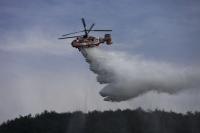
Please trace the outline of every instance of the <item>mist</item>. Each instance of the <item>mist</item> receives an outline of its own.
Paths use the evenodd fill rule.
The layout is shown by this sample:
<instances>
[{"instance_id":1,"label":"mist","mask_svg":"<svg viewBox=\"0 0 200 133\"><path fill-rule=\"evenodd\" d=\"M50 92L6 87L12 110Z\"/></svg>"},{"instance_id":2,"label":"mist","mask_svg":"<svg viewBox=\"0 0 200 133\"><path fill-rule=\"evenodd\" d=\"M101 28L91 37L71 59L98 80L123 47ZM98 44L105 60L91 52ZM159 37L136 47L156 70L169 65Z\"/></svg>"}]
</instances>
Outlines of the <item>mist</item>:
<instances>
[{"instance_id":1,"label":"mist","mask_svg":"<svg viewBox=\"0 0 200 133\"><path fill-rule=\"evenodd\" d=\"M165 62L161 62L143 59L140 55L130 55L120 52L112 51L112 52L99 49L100 48L91 48L89 49L80 49L81 53L89 64L90 70L97 74L97 81L101 84L106 84L99 93L103 97L105 101L117 102L132 99L151 91L154 91L158 93L162 93L175 94L182 91L187 90L192 90L199 89L200 83L200 72L198 68L190 66L190 67L176 65Z\"/></svg>"}]
</instances>

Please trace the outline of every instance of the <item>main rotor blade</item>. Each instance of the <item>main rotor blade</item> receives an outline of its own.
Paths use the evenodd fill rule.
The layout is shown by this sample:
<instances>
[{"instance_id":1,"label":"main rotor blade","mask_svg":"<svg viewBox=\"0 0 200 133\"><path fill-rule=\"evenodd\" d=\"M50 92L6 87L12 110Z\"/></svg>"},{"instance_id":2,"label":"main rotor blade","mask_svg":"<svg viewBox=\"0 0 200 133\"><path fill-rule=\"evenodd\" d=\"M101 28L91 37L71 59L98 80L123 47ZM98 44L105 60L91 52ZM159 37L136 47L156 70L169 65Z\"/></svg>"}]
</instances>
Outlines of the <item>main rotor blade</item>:
<instances>
[{"instance_id":1,"label":"main rotor blade","mask_svg":"<svg viewBox=\"0 0 200 133\"><path fill-rule=\"evenodd\" d=\"M90 30L91 31L95 24L93 23L89 29L87 33L89 34Z\"/></svg>"},{"instance_id":2,"label":"main rotor blade","mask_svg":"<svg viewBox=\"0 0 200 133\"><path fill-rule=\"evenodd\" d=\"M86 28L86 24L84 18L81 19L83 24L84 28Z\"/></svg>"},{"instance_id":3,"label":"main rotor blade","mask_svg":"<svg viewBox=\"0 0 200 133\"><path fill-rule=\"evenodd\" d=\"M87 37L88 32L87 34L86 24L84 18L81 19L84 27L85 34Z\"/></svg>"},{"instance_id":4,"label":"main rotor blade","mask_svg":"<svg viewBox=\"0 0 200 133\"><path fill-rule=\"evenodd\" d=\"M111 32L113 30L90 30L93 31L102 31Z\"/></svg>"},{"instance_id":5,"label":"main rotor blade","mask_svg":"<svg viewBox=\"0 0 200 133\"><path fill-rule=\"evenodd\" d=\"M85 30L83 30L75 32L62 35L63 36L65 36L78 33L83 32L85 32Z\"/></svg>"},{"instance_id":6,"label":"main rotor blade","mask_svg":"<svg viewBox=\"0 0 200 133\"><path fill-rule=\"evenodd\" d=\"M80 36L73 36L69 37L62 37L57 39L66 39L71 38L82 37Z\"/></svg>"}]
</instances>

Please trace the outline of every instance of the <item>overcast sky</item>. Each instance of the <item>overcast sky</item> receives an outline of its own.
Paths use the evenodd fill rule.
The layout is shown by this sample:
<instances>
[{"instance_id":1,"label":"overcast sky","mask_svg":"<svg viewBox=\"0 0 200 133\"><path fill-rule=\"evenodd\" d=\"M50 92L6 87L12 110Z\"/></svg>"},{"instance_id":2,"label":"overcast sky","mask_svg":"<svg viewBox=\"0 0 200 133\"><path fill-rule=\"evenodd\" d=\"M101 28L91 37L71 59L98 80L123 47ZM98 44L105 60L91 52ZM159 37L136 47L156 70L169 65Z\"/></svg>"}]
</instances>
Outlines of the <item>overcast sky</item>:
<instances>
[{"instance_id":1,"label":"overcast sky","mask_svg":"<svg viewBox=\"0 0 200 133\"><path fill-rule=\"evenodd\" d=\"M54 110L58 112L63 112L79 110L85 111L92 110L104 110L106 109L129 108L133 109L141 106L146 109L154 109L156 108L181 112L200 110L200 91L188 91L182 92L176 95L160 94L151 92L140 97L129 101L118 103L111 103L103 101L101 96L97 93L104 87L96 82L96 75L89 71L88 65L77 49L72 48L70 44L70 40L60 40L56 39L62 34L75 31L79 31L82 27L80 18L85 17L88 25L96 23L95 29L113 29L112 35L114 44L110 48L105 46L105 49L120 51L134 55L140 55L149 60L162 61L177 64L183 67L190 66L198 67L200 64L200 44L200 0L133 0L98 0L100 1L88 0L14 0L10 1L6 0L0 0L0 98L0 122L22 115L39 113L45 110ZM99 36L104 34L96 34Z\"/></svg>"}]
</instances>

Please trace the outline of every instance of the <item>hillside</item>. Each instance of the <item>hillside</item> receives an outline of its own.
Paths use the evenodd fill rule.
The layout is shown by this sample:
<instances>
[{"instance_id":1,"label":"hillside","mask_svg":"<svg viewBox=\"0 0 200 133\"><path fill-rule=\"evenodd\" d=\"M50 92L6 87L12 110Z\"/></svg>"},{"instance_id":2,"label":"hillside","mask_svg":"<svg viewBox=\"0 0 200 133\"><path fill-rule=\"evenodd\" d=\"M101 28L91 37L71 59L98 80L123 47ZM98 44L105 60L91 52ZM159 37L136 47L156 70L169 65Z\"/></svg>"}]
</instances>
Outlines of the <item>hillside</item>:
<instances>
[{"instance_id":1,"label":"hillside","mask_svg":"<svg viewBox=\"0 0 200 133\"><path fill-rule=\"evenodd\" d=\"M85 114L81 112L67 113L62 113L50 112L44 111L43 113L33 116L29 115L17 118L13 120L10 120L0 125L0 133L135 133L194 133L200 133L200 112L192 113L188 113L184 115L172 112L157 111L159 110L146 112L141 109L137 109L135 110L128 110L120 111L122 110L113 111L109 111L101 112L95 111Z\"/></svg>"}]
</instances>

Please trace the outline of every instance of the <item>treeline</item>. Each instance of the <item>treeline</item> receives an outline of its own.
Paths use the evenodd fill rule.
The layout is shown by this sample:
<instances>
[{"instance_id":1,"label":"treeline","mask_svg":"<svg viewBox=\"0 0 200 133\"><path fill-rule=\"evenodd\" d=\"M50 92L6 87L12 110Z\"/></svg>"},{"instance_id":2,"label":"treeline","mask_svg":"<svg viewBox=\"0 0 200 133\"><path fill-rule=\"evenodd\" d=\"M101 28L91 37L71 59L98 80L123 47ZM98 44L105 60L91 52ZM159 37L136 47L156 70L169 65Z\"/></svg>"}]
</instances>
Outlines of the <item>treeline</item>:
<instances>
[{"instance_id":1,"label":"treeline","mask_svg":"<svg viewBox=\"0 0 200 133\"><path fill-rule=\"evenodd\" d=\"M81 112L65 113L60 113L44 111L43 113L33 116L29 115L25 116L21 116L13 120L10 120L0 125L0 133L200 133L200 112L193 113L189 112L186 114L182 114L171 112L157 111L159 110L151 111L145 111L140 108L135 110L123 110L99 112L97 111L90 112L86 114Z\"/></svg>"}]
</instances>

